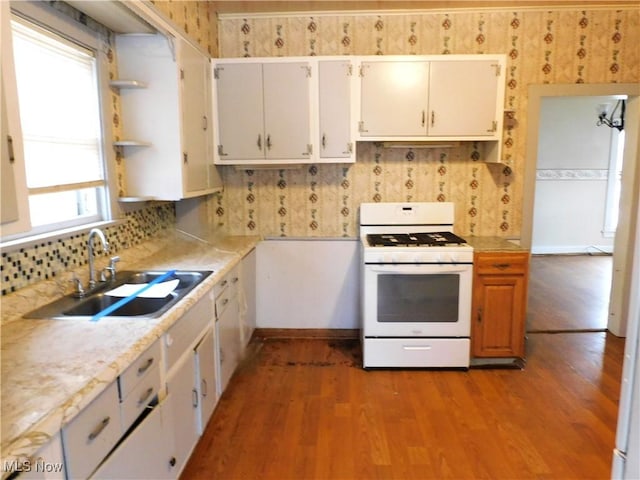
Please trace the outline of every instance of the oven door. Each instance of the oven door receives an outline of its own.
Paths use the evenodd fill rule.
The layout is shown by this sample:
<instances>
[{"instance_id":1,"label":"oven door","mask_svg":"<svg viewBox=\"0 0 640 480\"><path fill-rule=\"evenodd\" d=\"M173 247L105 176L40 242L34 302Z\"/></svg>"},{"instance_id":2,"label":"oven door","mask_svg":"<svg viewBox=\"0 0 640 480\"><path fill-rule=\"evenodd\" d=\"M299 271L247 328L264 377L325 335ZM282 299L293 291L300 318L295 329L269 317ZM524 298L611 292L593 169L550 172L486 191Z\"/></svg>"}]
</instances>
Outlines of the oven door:
<instances>
[{"instance_id":1,"label":"oven door","mask_svg":"<svg viewBox=\"0 0 640 480\"><path fill-rule=\"evenodd\" d=\"M363 310L363 336L368 337L469 337L472 287L472 264L364 264L364 270L362 306Z\"/></svg>"}]
</instances>

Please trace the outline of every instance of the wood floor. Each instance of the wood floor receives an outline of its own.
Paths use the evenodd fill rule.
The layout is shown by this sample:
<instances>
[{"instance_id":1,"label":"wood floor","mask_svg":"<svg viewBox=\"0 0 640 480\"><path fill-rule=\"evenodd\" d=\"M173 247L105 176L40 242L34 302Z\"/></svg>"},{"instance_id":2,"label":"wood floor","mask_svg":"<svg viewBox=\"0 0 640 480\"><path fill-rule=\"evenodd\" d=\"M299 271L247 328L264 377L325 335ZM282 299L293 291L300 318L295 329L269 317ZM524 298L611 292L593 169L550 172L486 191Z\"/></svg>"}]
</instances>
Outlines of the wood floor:
<instances>
[{"instance_id":1,"label":"wood floor","mask_svg":"<svg viewBox=\"0 0 640 480\"><path fill-rule=\"evenodd\" d=\"M609 479L616 425L624 340L604 332L554 333L528 333L527 337L527 362L524 369L472 369L468 371L404 370L362 370L359 341L352 339L253 339L249 356L231 380L181 479L453 479ZM533 257L530 287L528 330L555 331L606 327L606 305L610 283L610 257L570 258ZM573 272L574 285L567 285L567 270Z\"/></svg>"},{"instance_id":2,"label":"wood floor","mask_svg":"<svg viewBox=\"0 0 640 480\"><path fill-rule=\"evenodd\" d=\"M599 329L603 330L607 328L609 299L612 277L612 257L605 255L535 255L531 256L527 321L527 332Z\"/></svg>"},{"instance_id":3,"label":"wood floor","mask_svg":"<svg viewBox=\"0 0 640 480\"><path fill-rule=\"evenodd\" d=\"M524 370L476 369L465 371L401 370L363 370L360 366L360 348L356 339L253 339L253 352L232 379L181 478L186 479L483 479L609 479L616 424L624 340L603 332L558 334L530 334L527 342L528 362Z\"/></svg>"}]
</instances>

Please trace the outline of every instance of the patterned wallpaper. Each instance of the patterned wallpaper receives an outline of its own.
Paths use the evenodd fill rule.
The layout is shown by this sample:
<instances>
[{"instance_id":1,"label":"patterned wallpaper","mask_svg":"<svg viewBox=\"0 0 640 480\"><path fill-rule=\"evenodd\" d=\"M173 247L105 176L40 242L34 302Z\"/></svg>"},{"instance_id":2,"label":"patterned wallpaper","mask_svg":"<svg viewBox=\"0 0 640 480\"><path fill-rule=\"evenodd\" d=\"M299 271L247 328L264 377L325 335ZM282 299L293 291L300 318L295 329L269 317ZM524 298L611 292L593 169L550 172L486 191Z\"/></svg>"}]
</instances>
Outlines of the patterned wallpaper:
<instances>
[{"instance_id":1,"label":"patterned wallpaper","mask_svg":"<svg viewBox=\"0 0 640 480\"><path fill-rule=\"evenodd\" d=\"M222 16L218 23L220 57L241 57L313 55L468 54L508 54L507 82L505 108L513 110L517 125L504 131L503 157L508 160L508 166L488 165L478 161L473 144L463 144L460 148L410 151L380 148L371 143L358 143L356 165L311 165L298 170L267 170L239 171L231 167L222 167L225 190L223 197L213 199L216 220L231 234L261 234L267 236L351 236L357 234L358 206L361 202L383 201L454 201L456 206L456 230L462 234L493 235L519 238L522 220L522 201L528 85L546 83L589 83L638 82L640 78L640 8L594 9L558 8L554 10L531 9L462 11L389 14L344 15Z\"/></svg>"}]
</instances>

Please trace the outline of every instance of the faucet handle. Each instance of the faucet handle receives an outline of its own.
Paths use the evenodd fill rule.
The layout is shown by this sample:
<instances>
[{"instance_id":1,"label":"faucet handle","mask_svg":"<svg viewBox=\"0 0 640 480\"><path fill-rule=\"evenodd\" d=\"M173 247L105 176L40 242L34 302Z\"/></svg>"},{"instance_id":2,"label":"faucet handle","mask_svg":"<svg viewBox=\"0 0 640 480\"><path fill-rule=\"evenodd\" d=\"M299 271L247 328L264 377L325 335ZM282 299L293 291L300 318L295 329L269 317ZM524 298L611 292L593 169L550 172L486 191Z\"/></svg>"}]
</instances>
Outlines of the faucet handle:
<instances>
[{"instance_id":1,"label":"faucet handle","mask_svg":"<svg viewBox=\"0 0 640 480\"><path fill-rule=\"evenodd\" d=\"M82 283L80 279L77 275L74 274L72 281L75 285L75 291L73 294L75 297L80 298L84 296L85 295L85 291L82 285Z\"/></svg>"},{"instance_id":2,"label":"faucet handle","mask_svg":"<svg viewBox=\"0 0 640 480\"><path fill-rule=\"evenodd\" d=\"M105 272L109 272L110 278L110 280L114 280L116 275L116 268L115 264L120 261L120 257L119 256L115 256L110 258L109 266L105 267L101 273L101 277L100 279L103 283L107 280Z\"/></svg>"}]
</instances>

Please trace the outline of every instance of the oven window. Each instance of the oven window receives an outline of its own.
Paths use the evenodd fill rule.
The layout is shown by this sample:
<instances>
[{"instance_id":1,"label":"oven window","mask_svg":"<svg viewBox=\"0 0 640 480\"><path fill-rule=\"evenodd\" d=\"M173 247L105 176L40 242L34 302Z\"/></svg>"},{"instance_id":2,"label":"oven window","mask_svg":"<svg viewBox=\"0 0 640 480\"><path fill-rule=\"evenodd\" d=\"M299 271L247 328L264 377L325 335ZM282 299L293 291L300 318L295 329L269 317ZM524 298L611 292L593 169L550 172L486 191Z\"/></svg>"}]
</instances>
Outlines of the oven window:
<instances>
[{"instance_id":1,"label":"oven window","mask_svg":"<svg viewBox=\"0 0 640 480\"><path fill-rule=\"evenodd\" d=\"M455 274L404 275L400 274L384 274L377 276L378 282L377 308L378 316L378 322L388 323L401 322L419 322L423 323L458 322L458 313L460 276Z\"/></svg>"}]
</instances>

